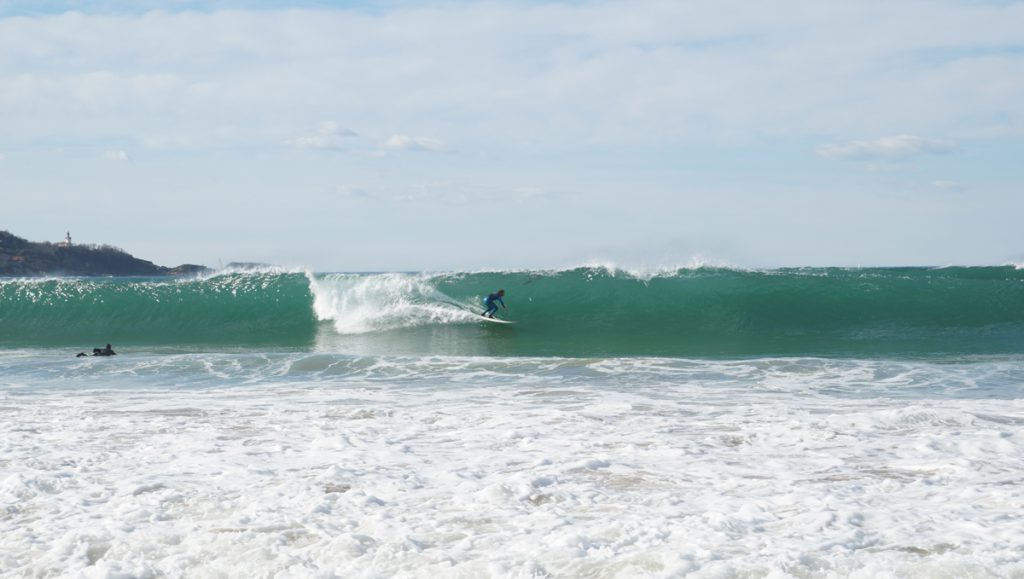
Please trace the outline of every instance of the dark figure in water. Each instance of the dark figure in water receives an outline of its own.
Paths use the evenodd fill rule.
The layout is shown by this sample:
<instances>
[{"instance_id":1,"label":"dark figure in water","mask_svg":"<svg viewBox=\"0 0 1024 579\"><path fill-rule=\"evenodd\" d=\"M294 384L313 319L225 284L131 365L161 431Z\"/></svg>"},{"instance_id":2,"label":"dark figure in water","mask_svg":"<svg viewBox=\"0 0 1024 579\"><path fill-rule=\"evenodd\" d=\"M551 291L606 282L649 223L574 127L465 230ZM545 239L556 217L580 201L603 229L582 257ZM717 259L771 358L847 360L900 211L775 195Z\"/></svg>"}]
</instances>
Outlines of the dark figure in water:
<instances>
[{"instance_id":1,"label":"dark figure in water","mask_svg":"<svg viewBox=\"0 0 1024 579\"><path fill-rule=\"evenodd\" d=\"M93 351L92 356L113 356L117 353L113 351L111 344L108 343L105 348L94 348ZM88 354L81 352L76 355L76 357L84 357Z\"/></svg>"},{"instance_id":2,"label":"dark figure in water","mask_svg":"<svg viewBox=\"0 0 1024 579\"><path fill-rule=\"evenodd\" d=\"M499 289L498 292L489 294L484 300L484 304L487 308L481 315L493 318L493 314L497 311L498 307L495 303L500 303L503 308L508 309L507 308L502 299L505 293L504 289Z\"/></svg>"}]
</instances>

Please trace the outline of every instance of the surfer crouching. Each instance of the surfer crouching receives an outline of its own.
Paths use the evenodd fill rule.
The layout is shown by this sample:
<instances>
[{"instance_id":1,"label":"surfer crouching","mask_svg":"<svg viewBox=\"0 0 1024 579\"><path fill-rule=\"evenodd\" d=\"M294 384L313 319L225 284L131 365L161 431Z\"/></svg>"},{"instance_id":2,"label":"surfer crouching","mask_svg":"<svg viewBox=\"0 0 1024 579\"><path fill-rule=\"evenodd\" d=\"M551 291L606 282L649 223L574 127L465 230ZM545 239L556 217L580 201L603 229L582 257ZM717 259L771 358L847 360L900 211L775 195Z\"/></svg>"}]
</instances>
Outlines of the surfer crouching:
<instances>
[{"instance_id":1,"label":"surfer crouching","mask_svg":"<svg viewBox=\"0 0 1024 579\"><path fill-rule=\"evenodd\" d=\"M482 316L486 316L490 318L494 318L493 314L498 310L496 303L500 303L503 309L508 309L507 308L502 299L505 293L504 289L499 289L498 292L489 294L484 300L484 304L487 309L481 313Z\"/></svg>"},{"instance_id":2,"label":"surfer crouching","mask_svg":"<svg viewBox=\"0 0 1024 579\"><path fill-rule=\"evenodd\" d=\"M93 351L92 356L113 356L117 353L113 351L111 344L107 343L105 348L94 348ZM79 352L75 357L84 357L88 355L84 352Z\"/></svg>"}]
</instances>

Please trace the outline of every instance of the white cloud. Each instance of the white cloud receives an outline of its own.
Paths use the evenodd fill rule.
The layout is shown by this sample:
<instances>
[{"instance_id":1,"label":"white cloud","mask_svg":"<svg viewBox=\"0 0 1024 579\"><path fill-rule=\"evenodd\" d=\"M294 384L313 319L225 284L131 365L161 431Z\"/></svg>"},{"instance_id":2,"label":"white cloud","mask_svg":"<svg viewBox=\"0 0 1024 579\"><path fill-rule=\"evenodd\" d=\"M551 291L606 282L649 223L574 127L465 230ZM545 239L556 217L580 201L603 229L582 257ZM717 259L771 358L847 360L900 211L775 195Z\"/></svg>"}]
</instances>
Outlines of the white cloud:
<instances>
[{"instance_id":1,"label":"white cloud","mask_svg":"<svg viewBox=\"0 0 1024 579\"><path fill-rule=\"evenodd\" d=\"M580 194L568 188L524 187L509 188L507 193L501 193L499 188L498 197L505 196L523 203L550 202L569 199L573 197L578 197Z\"/></svg>"},{"instance_id":2,"label":"white cloud","mask_svg":"<svg viewBox=\"0 0 1024 579\"><path fill-rule=\"evenodd\" d=\"M967 138L968 133L1024 134L1024 56L999 47L1019 45L1024 6L983 3L848 3L819 7L796 0L754 7L743 1L691 2L640 0L636 2L524 3L514 2L394 3L384 10L242 10L198 12L153 11L141 15L72 13L0 20L0 123L7 139L37 140L41 134L66 137L126 135L143 142L202 148L227 144L282 143L301 148L332 148L346 145L338 134L295 135L294 128L341 114L381 133L440 134L461 145L566 147L602 143L651 145L734 142L766 137L905 132ZM436 150L436 143L412 141L408 142L423 150ZM919 25L924 12L930 25Z\"/></svg>"},{"instance_id":3,"label":"white cloud","mask_svg":"<svg viewBox=\"0 0 1024 579\"><path fill-rule=\"evenodd\" d=\"M946 180L932 180L932 186L940 190L945 192L960 193L966 191L967 188L962 184L954 181Z\"/></svg>"},{"instance_id":4,"label":"white cloud","mask_svg":"<svg viewBox=\"0 0 1024 579\"><path fill-rule=\"evenodd\" d=\"M442 203L448 205L464 205L470 203L474 197L473 193L468 191L462 186L452 183L433 182L413 184L403 188L393 193L390 198L394 203L419 203L423 202L436 203Z\"/></svg>"},{"instance_id":5,"label":"white cloud","mask_svg":"<svg viewBox=\"0 0 1024 579\"><path fill-rule=\"evenodd\" d=\"M130 158L126 151L120 150L107 150L102 153L102 158L105 160L115 162L126 162L130 161Z\"/></svg>"},{"instance_id":6,"label":"white cloud","mask_svg":"<svg viewBox=\"0 0 1024 579\"><path fill-rule=\"evenodd\" d=\"M347 140L358 136L358 133L348 128L341 127L338 123L331 121L326 121L321 123L316 134L312 136L299 137L285 141L286 145L297 148L310 149L333 150L345 150Z\"/></svg>"},{"instance_id":7,"label":"white cloud","mask_svg":"<svg viewBox=\"0 0 1024 579\"><path fill-rule=\"evenodd\" d=\"M340 197L344 197L364 199L368 199L373 197L373 194L367 189L360 186L349 184L344 184L342 185L338 185L332 188L334 194Z\"/></svg>"},{"instance_id":8,"label":"white cloud","mask_svg":"<svg viewBox=\"0 0 1024 579\"><path fill-rule=\"evenodd\" d=\"M2 161L6 160L6 156L4 153L0 153L0 161Z\"/></svg>"},{"instance_id":9,"label":"white cloud","mask_svg":"<svg viewBox=\"0 0 1024 579\"><path fill-rule=\"evenodd\" d=\"M411 137L404 135L393 135L386 140L382 145L382 149L390 151L417 151L440 152L446 152L449 150L442 141L436 139L420 137Z\"/></svg>"},{"instance_id":10,"label":"white cloud","mask_svg":"<svg viewBox=\"0 0 1024 579\"><path fill-rule=\"evenodd\" d=\"M841 144L824 144L817 147L816 151L820 156L828 158L885 161L900 160L924 154L942 154L949 153L955 150L955 145L952 141L928 139L908 134L881 137L873 140L856 140Z\"/></svg>"},{"instance_id":11,"label":"white cloud","mask_svg":"<svg viewBox=\"0 0 1024 579\"><path fill-rule=\"evenodd\" d=\"M427 152L449 152L449 147L442 141L437 139L422 137L414 137L398 134L392 136L375 145L372 141L360 138L359 134L351 129L342 127L334 121L328 121L320 124L316 134L286 140L284 144L290 147L305 149L334 150L342 151L359 150L369 155L378 157L385 156L389 153L422 151Z\"/></svg>"}]
</instances>

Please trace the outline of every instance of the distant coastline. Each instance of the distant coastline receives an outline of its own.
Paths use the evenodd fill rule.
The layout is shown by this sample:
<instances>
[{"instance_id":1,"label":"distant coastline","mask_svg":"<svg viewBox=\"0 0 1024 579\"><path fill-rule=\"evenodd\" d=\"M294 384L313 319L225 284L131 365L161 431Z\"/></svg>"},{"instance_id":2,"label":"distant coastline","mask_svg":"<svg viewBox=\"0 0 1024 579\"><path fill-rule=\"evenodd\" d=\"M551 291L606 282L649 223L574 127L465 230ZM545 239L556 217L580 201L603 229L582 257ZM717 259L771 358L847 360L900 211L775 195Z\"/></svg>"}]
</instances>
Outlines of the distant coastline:
<instances>
[{"instance_id":1,"label":"distant coastline","mask_svg":"<svg viewBox=\"0 0 1024 579\"><path fill-rule=\"evenodd\" d=\"M204 274L214 271L202 265L184 264L174 267L164 267L133 256L119 248L108 245L73 245L69 233L65 241L56 243L46 242L32 242L5 231L0 231L0 277L29 277L53 275L58 276L183 276Z\"/></svg>"}]
</instances>

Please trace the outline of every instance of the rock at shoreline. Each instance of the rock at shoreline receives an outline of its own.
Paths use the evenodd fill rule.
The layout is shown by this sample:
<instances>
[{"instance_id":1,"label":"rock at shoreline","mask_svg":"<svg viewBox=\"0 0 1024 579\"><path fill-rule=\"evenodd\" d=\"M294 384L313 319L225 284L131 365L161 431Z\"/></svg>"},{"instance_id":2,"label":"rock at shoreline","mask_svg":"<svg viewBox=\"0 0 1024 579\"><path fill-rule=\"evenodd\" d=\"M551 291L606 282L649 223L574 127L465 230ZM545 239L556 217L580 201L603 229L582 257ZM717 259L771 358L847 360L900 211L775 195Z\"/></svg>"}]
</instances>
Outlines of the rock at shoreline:
<instances>
[{"instance_id":1,"label":"rock at shoreline","mask_svg":"<svg viewBox=\"0 0 1024 579\"><path fill-rule=\"evenodd\" d=\"M71 276L151 276L174 275L197 275L212 272L208 267L187 264L172 268L155 265L151 262L137 258L118 248L106 245L73 245L65 243L31 242L5 231L0 231L0 276L37 276L48 275Z\"/></svg>"}]
</instances>

